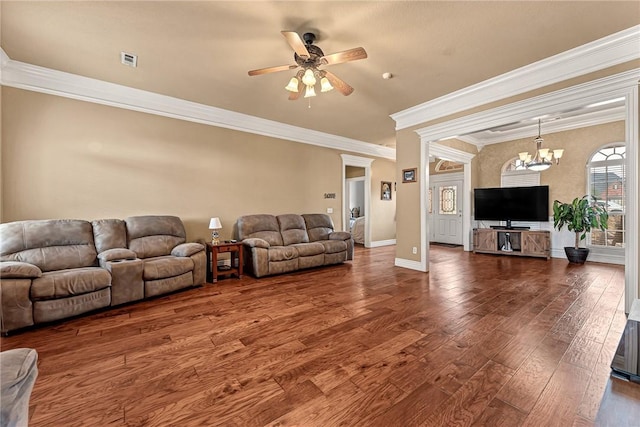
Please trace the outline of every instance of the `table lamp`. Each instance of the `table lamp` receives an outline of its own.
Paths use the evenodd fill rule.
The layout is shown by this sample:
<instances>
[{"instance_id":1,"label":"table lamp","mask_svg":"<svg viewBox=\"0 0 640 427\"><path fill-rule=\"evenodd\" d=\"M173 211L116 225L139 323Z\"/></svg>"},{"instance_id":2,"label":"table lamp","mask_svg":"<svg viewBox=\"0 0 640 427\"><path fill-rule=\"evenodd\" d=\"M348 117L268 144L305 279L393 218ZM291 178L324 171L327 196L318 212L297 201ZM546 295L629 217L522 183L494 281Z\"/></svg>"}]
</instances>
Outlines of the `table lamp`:
<instances>
[{"instance_id":1,"label":"table lamp","mask_svg":"<svg viewBox=\"0 0 640 427\"><path fill-rule=\"evenodd\" d=\"M212 243L213 245L217 245L220 243L218 230L222 228L222 226L219 217L215 217L210 219L209 229L212 230Z\"/></svg>"}]
</instances>

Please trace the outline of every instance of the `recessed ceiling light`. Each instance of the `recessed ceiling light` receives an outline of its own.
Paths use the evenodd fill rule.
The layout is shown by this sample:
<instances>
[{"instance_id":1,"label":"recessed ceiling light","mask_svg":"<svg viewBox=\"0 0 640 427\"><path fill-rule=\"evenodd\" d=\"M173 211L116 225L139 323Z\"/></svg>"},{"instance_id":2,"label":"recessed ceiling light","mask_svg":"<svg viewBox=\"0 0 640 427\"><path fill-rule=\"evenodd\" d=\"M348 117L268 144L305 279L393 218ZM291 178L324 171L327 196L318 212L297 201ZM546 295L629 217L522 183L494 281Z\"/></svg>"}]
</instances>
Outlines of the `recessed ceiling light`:
<instances>
[{"instance_id":1,"label":"recessed ceiling light","mask_svg":"<svg viewBox=\"0 0 640 427\"><path fill-rule=\"evenodd\" d=\"M392 73L388 72L386 72L382 74L382 78L386 80L391 79L393 77Z\"/></svg>"}]
</instances>

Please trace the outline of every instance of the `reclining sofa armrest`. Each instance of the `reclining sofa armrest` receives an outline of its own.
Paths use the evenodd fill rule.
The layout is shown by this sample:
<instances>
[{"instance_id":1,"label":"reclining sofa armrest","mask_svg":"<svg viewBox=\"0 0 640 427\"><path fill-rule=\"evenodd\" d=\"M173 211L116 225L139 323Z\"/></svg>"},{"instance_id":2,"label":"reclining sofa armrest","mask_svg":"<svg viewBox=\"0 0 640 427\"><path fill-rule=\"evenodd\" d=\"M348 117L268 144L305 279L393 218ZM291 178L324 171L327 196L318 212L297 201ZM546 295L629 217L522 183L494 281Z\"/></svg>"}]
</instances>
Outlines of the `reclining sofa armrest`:
<instances>
[{"instance_id":1,"label":"reclining sofa armrest","mask_svg":"<svg viewBox=\"0 0 640 427\"><path fill-rule=\"evenodd\" d=\"M350 233L342 231L337 231L335 232L329 233L329 239L332 240L348 240L352 238L352 236Z\"/></svg>"},{"instance_id":2,"label":"reclining sofa armrest","mask_svg":"<svg viewBox=\"0 0 640 427\"><path fill-rule=\"evenodd\" d=\"M354 248L354 242L351 234L347 232L341 231L338 231L329 233L329 240L341 240L346 242L347 246L347 260L353 260Z\"/></svg>"},{"instance_id":3,"label":"reclining sofa armrest","mask_svg":"<svg viewBox=\"0 0 640 427\"><path fill-rule=\"evenodd\" d=\"M260 238L250 238L242 240L243 245L244 245L250 248L261 248L268 249L270 248L270 244L265 240Z\"/></svg>"},{"instance_id":4,"label":"reclining sofa armrest","mask_svg":"<svg viewBox=\"0 0 640 427\"><path fill-rule=\"evenodd\" d=\"M137 259L136 253L128 249L122 248L114 248L103 251L97 255L99 266L110 271L110 267L106 267L110 264L128 260L133 260Z\"/></svg>"},{"instance_id":5,"label":"reclining sofa armrest","mask_svg":"<svg viewBox=\"0 0 640 427\"><path fill-rule=\"evenodd\" d=\"M205 250L204 246L198 243L184 243L180 244L172 249L171 254L172 256L181 257L189 257L197 253Z\"/></svg>"},{"instance_id":6,"label":"reclining sofa armrest","mask_svg":"<svg viewBox=\"0 0 640 427\"><path fill-rule=\"evenodd\" d=\"M0 278L5 279L30 279L42 277L42 270L37 266L29 263L17 261L4 261L0 263Z\"/></svg>"}]
</instances>

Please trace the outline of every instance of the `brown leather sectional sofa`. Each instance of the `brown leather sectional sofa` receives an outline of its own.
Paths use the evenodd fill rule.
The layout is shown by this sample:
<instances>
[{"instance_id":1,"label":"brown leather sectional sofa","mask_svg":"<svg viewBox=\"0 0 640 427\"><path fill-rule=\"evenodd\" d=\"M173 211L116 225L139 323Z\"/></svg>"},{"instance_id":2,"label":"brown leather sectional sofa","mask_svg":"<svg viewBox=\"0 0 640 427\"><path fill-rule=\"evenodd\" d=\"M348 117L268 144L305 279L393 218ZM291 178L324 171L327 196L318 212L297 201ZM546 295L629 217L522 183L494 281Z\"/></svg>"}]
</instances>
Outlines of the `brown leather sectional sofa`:
<instances>
[{"instance_id":1,"label":"brown leather sectional sofa","mask_svg":"<svg viewBox=\"0 0 640 427\"><path fill-rule=\"evenodd\" d=\"M206 257L204 246L197 243L186 243L186 233L181 219L174 216L137 216L124 219L104 219L91 222L83 220L32 220L0 224L0 324L3 333L33 325L71 317L97 309L126 303L205 283Z\"/></svg>"},{"instance_id":2,"label":"brown leather sectional sofa","mask_svg":"<svg viewBox=\"0 0 640 427\"><path fill-rule=\"evenodd\" d=\"M349 232L334 231L334 226L330 216L323 214L306 214L302 215L290 214L278 215L258 214L239 217L236 225L238 237L243 243L245 251L245 258L248 269L257 277L284 273L302 269L341 263L353 259L353 240Z\"/></svg>"}]
</instances>

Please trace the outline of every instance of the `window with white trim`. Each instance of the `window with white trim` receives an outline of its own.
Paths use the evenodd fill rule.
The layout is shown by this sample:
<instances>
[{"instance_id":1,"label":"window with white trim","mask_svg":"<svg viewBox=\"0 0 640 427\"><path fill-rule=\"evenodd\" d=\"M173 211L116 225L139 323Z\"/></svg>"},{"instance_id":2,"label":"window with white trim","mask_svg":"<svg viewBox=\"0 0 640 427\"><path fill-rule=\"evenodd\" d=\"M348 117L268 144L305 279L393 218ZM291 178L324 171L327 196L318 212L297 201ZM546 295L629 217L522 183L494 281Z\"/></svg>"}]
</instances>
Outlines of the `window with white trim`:
<instances>
[{"instance_id":1,"label":"window with white trim","mask_svg":"<svg viewBox=\"0 0 640 427\"><path fill-rule=\"evenodd\" d=\"M540 173L535 171L520 168L516 168L520 158L515 157L503 165L501 177L501 187L515 187L536 186L540 185Z\"/></svg>"},{"instance_id":2,"label":"window with white trim","mask_svg":"<svg viewBox=\"0 0 640 427\"><path fill-rule=\"evenodd\" d=\"M606 207L609 214L608 227L607 231L593 230L588 237L588 244L595 246L624 248L626 239L625 224L626 173L625 166L626 152L624 143L604 146L592 155L587 165L589 185L589 194L595 197L598 203Z\"/></svg>"}]
</instances>

